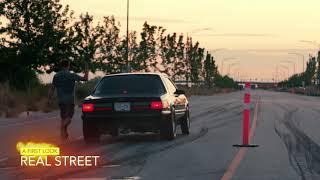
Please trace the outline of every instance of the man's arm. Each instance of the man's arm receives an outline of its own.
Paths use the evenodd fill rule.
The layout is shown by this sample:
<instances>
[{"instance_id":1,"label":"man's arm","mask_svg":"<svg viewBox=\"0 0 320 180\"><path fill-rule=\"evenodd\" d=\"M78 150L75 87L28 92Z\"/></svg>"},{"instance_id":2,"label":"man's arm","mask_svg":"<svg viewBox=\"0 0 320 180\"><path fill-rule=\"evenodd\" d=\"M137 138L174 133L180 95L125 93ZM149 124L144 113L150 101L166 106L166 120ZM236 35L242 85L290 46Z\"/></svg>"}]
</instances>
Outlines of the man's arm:
<instances>
[{"instance_id":1,"label":"man's arm","mask_svg":"<svg viewBox=\"0 0 320 180\"><path fill-rule=\"evenodd\" d=\"M72 76L73 80L78 81L88 81L89 71L88 66L86 63L85 68L84 76L81 76L75 73L72 73Z\"/></svg>"},{"instance_id":2,"label":"man's arm","mask_svg":"<svg viewBox=\"0 0 320 180\"><path fill-rule=\"evenodd\" d=\"M48 96L48 102L50 103L52 100L54 94L55 88L55 87L52 83L49 87Z\"/></svg>"},{"instance_id":3,"label":"man's arm","mask_svg":"<svg viewBox=\"0 0 320 180\"><path fill-rule=\"evenodd\" d=\"M82 81L88 81L89 75L89 71L87 66L86 65L85 74Z\"/></svg>"},{"instance_id":4,"label":"man's arm","mask_svg":"<svg viewBox=\"0 0 320 180\"><path fill-rule=\"evenodd\" d=\"M85 65L85 69L84 76L79 79L82 81L88 81L89 75L89 70L87 62Z\"/></svg>"}]
</instances>

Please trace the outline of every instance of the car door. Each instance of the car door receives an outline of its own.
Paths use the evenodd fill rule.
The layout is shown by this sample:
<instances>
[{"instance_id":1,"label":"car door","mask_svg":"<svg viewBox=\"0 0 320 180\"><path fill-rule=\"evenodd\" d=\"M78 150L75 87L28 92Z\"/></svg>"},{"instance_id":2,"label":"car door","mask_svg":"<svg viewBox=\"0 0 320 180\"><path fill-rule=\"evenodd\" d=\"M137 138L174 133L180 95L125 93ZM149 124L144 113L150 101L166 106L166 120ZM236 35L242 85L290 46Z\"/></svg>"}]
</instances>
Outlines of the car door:
<instances>
[{"instance_id":1,"label":"car door","mask_svg":"<svg viewBox=\"0 0 320 180\"><path fill-rule=\"evenodd\" d=\"M166 76L165 80L168 87L168 91L169 91L171 97L172 97L175 109L175 113L177 117L178 118L182 117L185 114L186 108L185 104L186 100L185 96L183 95L179 95L175 94L175 93L177 89L173 82L168 78Z\"/></svg>"}]
</instances>

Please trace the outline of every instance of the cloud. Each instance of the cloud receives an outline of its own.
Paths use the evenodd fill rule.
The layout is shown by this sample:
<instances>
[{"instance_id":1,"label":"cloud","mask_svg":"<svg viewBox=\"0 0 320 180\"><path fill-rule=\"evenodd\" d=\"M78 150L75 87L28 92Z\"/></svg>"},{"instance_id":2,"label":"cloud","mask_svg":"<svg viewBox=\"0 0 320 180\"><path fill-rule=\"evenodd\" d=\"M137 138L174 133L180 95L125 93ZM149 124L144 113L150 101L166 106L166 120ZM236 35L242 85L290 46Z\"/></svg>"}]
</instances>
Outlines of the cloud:
<instances>
[{"instance_id":1,"label":"cloud","mask_svg":"<svg viewBox=\"0 0 320 180\"><path fill-rule=\"evenodd\" d=\"M278 37L278 36L274 34L262 33L217 33L213 34L199 34L199 36L204 36L221 37L271 37L275 38L273 37Z\"/></svg>"}]
</instances>

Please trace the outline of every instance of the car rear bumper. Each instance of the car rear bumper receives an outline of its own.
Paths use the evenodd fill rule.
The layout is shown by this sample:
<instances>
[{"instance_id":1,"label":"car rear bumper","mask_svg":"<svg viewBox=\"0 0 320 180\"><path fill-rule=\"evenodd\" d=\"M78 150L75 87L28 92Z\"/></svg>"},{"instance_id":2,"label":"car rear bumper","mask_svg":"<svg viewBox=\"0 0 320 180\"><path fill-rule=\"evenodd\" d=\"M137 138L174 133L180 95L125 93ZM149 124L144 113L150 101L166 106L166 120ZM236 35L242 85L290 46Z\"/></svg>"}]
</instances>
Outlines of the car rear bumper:
<instances>
[{"instance_id":1,"label":"car rear bumper","mask_svg":"<svg viewBox=\"0 0 320 180\"><path fill-rule=\"evenodd\" d=\"M163 114L162 112L150 112L148 113L115 113L93 114L84 114L82 115L82 119L90 123L96 124L99 129L105 130L109 130L113 128L117 128L121 127L123 128L138 129L144 128L145 129L156 129L160 128L160 127L167 118L170 118L171 113L167 113Z\"/></svg>"}]
</instances>

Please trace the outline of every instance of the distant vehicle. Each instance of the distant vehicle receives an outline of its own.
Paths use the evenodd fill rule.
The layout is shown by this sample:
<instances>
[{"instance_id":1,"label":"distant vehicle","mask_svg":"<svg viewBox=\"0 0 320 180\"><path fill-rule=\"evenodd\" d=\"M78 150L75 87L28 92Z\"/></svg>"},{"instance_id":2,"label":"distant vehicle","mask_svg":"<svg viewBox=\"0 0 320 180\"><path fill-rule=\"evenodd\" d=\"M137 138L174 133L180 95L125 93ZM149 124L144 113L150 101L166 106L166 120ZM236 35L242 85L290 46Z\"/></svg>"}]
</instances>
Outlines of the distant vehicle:
<instances>
[{"instance_id":1,"label":"distant vehicle","mask_svg":"<svg viewBox=\"0 0 320 180\"><path fill-rule=\"evenodd\" d=\"M173 140L176 136L176 129L179 124L183 134L189 134L190 122L190 115L189 104L184 91L177 88L173 82L164 74L152 73L122 73L120 74L108 75L101 79L94 90L91 95L87 97L82 105L83 134L85 142L99 141L101 134L107 133L113 136L119 136L119 128L128 129L133 132L153 132L158 133L162 139L169 140Z\"/></svg>"},{"instance_id":2,"label":"distant vehicle","mask_svg":"<svg viewBox=\"0 0 320 180\"><path fill-rule=\"evenodd\" d=\"M251 89L257 89L258 87L258 85L256 84L251 84Z\"/></svg>"}]
</instances>

